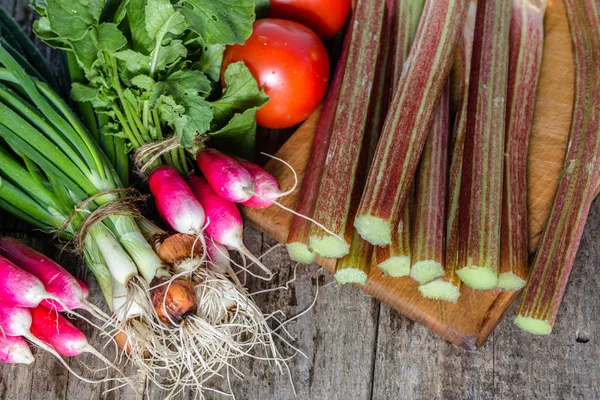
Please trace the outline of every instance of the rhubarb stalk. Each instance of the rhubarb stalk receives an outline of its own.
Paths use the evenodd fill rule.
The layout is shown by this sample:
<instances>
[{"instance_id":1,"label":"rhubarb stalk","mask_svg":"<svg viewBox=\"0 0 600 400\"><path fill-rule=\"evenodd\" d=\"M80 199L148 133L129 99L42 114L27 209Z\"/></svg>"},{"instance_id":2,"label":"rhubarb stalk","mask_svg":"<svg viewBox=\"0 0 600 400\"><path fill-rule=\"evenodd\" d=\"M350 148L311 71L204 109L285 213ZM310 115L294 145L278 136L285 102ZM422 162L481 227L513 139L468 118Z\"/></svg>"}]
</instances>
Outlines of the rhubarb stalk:
<instances>
[{"instance_id":1,"label":"rhubarb stalk","mask_svg":"<svg viewBox=\"0 0 600 400\"><path fill-rule=\"evenodd\" d=\"M413 234L410 277L422 284L429 282L444 275L444 252L446 192L446 177L448 158L449 104L449 83L447 83L442 93L432 127L425 145L418 172L416 187L415 220L413 228Z\"/></svg>"},{"instance_id":2,"label":"rhubarb stalk","mask_svg":"<svg viewBox=\"0 0 600 400\"><path fill-rule=\"evenodd\" d=\"M389 81L394 93L398 88L403 68L413 43L423 11L425 0L409 0L397 2L398 12L393 16L392 29L392 51L390 60L391 64L389 70L390 74ZM385 246L377 246L375 250L377 265L387 276L398 277L409 275L410 270L411 224L411 215L413 203L413 193L408 196L399 221L392 233L391 245Z\"/></svg>"},{"instance_id":3,"label":"rhubarb stalk","mask_svg":"<svg viewBox=\"0 0 600 400\"><path fill-rule=\"evenodd\" d=\"M391 54L392 43L389 39L392 33L393 21L397 13L397 0L386 0L386 16L380 44L381 46L377 63L375 77L372 88L371 101L365 136L368 135L368 147L367 166L371 162L387 111L390 98L391 86L386 84L390 67L389 59ZM373 245L361 238L358 233L354 232L349 254L338 260L334 276L338 284L356 283L365 284L371 269L373 250ZM364 188L364 174L362 174L360 183Z\"/></svg>"},{"instance_id":4,"label":"rhubarb stalk","mask_svg":"<svg viewBox=\"0 0 600 400\"><path fill-rule=\"evenodd\" d=\"M365 135L371 99L371 89L375 76L376 67L380 51L380 41L385 18L385 2L370 0L358 0L352 26L347 65L338 101L338 107L331 136L330 146L314 215L314 219L326 226L335 236L313 223L309 237L309 247L318 255L329 258L339 258L349 253L353 232L352 223L362 188L361 173L366 167L368 148L368 135Z\"/></svg>"},{"instance_id":5,"label":"rhubarb stalk","mask_svg":"<svg viewBox=\"0 0 600 400\"><path fill-rule=\"evenodd\" d=\"M565 0L566 9L570 27L575 69L575 95L568 151L558 189L546 228L534 260L528 281L514 323L520 328L533 334L548 334L552 331L574 261L594 194L594 190L600 174L600 67L600 1Z\"/></svg>"},{"instance_id":6,"label":"rhubarb stalk","mask_svg":"<svg viewBox=\"0 0 600 400\"><path fill-rule=\"evenodd\" d=\"M424 297L442 300L454 303L459 299L461 282L456 273L459 263L459 210L465 138L467 123L467 110L469 94L469 88L476 13L477 4L471 0L460 42L460 56L457 62L460 62L460 89L458 103L458 108L452 135L450 164L448 177L446 234L445 276L432 282L419 286L419 291Z\"/></svg>"},{"instance_id":7,"label":"rhubarb stalk","mask_svg":"<svg viewBox=\"0 0 600 400\"><path fill-rule=\"evenodd\" d=\"M511 4L507 1L484 0L478 2L476 18L468 110L467 124L460 207L460 225L459 253L464 252L464 256L459 254L461 265L457 273L462 282L475 289L484 290L497 287L500 258L500 237L501 225L504 145L506 110L505 103L507 87L509 33L511 14Z\"/></svg>"},{"instance_id":8,"label":"rhubarb stalk","mask_svg":"<svg viewBox=\"0 0 600 400\"><path fill-rule=\"evenodd\" d=\"M361 236L373 244L382 246L391 244L392 230L396 228L412 184L421 154L445 83L450 71L454 53L466 15L468 0L427 0L415 39L401 76L399 86L393 98L385 123L354 224Z\"/></svg>"},{"instance_id":9,"label":"rhubarb stalk","mask_svg":"<svg viewBox=\"0 0 600 400\"><path fill-rule=\"evenodd\" d=\"M498 287L507 290L520 290L526 283L528 272L527 190L526 180L528 140L532 124L536 90L542 58L543 40L543 22L547 1L541 0L534 3L523 0L513 0L510 36L510 61L508 77L508 83L504 180L503 207L502 215L500 271Z\"/></svg>"},{"instance_id":10,"label":"rhubarb stalk","mask_svg":"<svg viewBox=\"0 0 600 400\"><path fill-rule=\"evenodd\" d=\"M349 30L345 38L343 48L335 71L333 80L324 103L311 151L296 205L296 212L301 215L312 218L314 214L330 142L331 134L338 105L339 96L346 68L346 61L348 53L351 34ZM316 255L308 246L310 228L312 223L305 218L294 215L286 243L287 249L291 259L301 263L310 264L315 260Z\"/></svg>"}]
</instances>

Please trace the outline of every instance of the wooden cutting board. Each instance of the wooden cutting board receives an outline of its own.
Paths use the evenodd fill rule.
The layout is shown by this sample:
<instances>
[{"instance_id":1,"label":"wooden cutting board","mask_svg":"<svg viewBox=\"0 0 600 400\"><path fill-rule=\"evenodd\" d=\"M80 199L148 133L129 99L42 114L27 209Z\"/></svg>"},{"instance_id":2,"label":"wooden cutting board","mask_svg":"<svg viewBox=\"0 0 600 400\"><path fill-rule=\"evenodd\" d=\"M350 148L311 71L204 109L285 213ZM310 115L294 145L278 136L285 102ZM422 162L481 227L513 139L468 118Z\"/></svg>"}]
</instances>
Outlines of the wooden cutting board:
<instances>
[{"instance_id":1,"label":"wooden cutting board","mask_svg":"<svg viewBox=\"0 0 600 400\"><path fill-rule=\"evenodd\" d=\"M543 58L528 159L528 195L530 250L535 250L547 220L556 190L566 150L572 110L574 78L569 29L564 7L563 0L550 0L545 19L545 38ZM475 350L487 337L519 294L510 292L488 291L475 291L463 285L461 296L456 304L422 298L417 289L417 284L410 278L385 278L380 270L373 265L367 284L359 286L367 293L386 303L404 315L420 323L457 345L469 350ZM280 149L277 155L291 164L301 177L306 167L320 113L318 109ZM277 240L285 242L292 219L291 214L275 206L265 210L244 209L243 213L249 222ZM275 175L284 189L293 186L293 177L289 170L279 162L271 161L265 167ZM330 271L335 269L335 260L319 259L318 263ZM281 200L286 206L295 207L297 192Z\"/></svg>"}]
</instances>

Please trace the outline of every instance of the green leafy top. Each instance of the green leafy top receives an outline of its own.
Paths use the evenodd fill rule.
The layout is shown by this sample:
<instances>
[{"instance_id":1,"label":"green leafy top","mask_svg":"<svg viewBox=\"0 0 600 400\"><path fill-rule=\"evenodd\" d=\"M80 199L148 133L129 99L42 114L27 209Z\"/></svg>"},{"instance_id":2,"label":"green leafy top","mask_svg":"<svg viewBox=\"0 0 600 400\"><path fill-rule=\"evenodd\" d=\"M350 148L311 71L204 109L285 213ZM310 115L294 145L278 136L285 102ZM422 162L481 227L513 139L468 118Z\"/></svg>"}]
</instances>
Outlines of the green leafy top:
<instances>
[{"instance_id":1,"label":"green leafy top","mask_svg":"<svg viewBox=\"0 0 600 400\"><path fill-rule=\"evenodd\" d=\"M73 84L71 93L74 100L91 103L97 113L105 114L109 119L101 132L125 138L129 148L137 148L147 143L168 138L172 134L177 135L183 147L192 148L199 135L208 134L214 138L214 143L237 154L249 156L253 153L256 127L255 113L268 99L243 63L231 64L225 73L226 88L222 90L219 81L223 52L226 45L244 42L250 34L255 17L255 0L33 0L31 6L42 16L34 25L35 33L49 45L72 52L85 74L87 82ZM165 156L163 162L171 163L171 156Z\"/></svg>"}]
</instances>

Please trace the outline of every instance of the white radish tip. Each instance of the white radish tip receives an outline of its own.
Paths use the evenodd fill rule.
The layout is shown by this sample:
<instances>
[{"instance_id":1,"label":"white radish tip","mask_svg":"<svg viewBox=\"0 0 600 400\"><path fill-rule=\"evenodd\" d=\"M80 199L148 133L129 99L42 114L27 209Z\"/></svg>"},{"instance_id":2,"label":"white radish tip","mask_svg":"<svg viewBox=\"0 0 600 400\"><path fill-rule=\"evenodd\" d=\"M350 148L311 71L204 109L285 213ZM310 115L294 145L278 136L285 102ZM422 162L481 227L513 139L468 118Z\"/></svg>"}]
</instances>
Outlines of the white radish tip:
<instances>
[{"instance_id":1,"label":"white radish tip","mask_svg":"<svg viewBox=\"0 0 600 400\"><path fill-rule=\"evenodd\" d=\"M31 365L35 360L35 359L27 345L21 345L13 346L10 351L11 357L11 362L17 364Z\"/></svg>"}]
</instances>

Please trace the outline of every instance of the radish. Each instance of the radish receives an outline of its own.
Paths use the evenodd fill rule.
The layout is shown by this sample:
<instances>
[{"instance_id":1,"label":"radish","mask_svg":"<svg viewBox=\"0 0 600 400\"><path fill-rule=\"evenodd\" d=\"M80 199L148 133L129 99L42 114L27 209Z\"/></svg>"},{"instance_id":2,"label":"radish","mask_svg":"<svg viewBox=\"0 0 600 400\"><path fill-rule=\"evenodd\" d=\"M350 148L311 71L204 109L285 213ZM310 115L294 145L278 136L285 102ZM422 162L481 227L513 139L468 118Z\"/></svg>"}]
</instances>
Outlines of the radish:
<instances>
[{"instance_id":1,"label":"radish","mask_svg":"<svg viewBox=\"0 0 600 400\"><path fill-rule=\"evenodd\" d=\"M230 258L229 253L226 247L217 243L212 240L208 239L206 242L206 249L208 257L211 262L216 268L220 272L227 271L231 266Z\"/></svg>"},{"instance_id":2,"label":"radish","mask_svg":"<svg viewBox=\"0 0 600 400\"><path fill-rule=\"evenodd\" d=\"M15 239L6 237L0 238L0 255L4 257L26 272L31 274L42 282L47 292L59 298L67 306L69 310L79 309L83 309L88 311L103 321L108 321L109 317L86 300L87 296L79 282L67 271L61 266L49 258L38 252L30 248L21 242ZM43 306L61 312L66 309L53 300L50 299L41 301Z\"/></svg>"},{"instance_id":3,"label":"radish","mask_svg":"<svg viewBox=\"0 0 600 400\"><path fill-rule=\"evenodd\" d=\"M255 182L251 175L239 162L215 149L207 148L199 152L197 158L197 164L208 182L214 191L220 196L234 203L244 203L252 198L255 187Z\"/></svg>"},{"instance_id":4,"label":"radish","mask_svg":"<svg viewBox=\"0 0 600 400\"><path fill-rule=\"evenodd\" d=\"M35 360L31 352L29 347L23 338L19 337L3 336L5 337L0 337L0 363L23 364L28 365L34 362Z\"/></svg>"},{"instance_id":5,"label":"radish","mask_svg":"<svg viewBox=\"0 0 600 400\"><path fill-rule=\"evenodd\" d=\"M206 235L217 243L238 251L251 260L268 274L270 279L272 275L271 271L264 266L243 244L243 223L241 215L234 203L218 195L211 187L205 179L199 176L190 176L187 181L193 192L204 208L206 212L208 223L205 229Z\"/></svg>"},{"instance_id":6,"label":"radish","mask_svg":"<svg viewBox=\"0 0 600 400\"><path fill-rule=\"evenodd\" d=\"M120 369L107 359L88 343L87 339L83 333L60 314L52 310L39 306L30 310L30 315L32 319L32 323L29 328L32 335L44 344L52 346L58 354L67 357L73 357L78 356L84 353L90 353L101 359L104 363L117 371L123 378L127 379ZM90 382L89 380L81 378L85 381Z\"/></svg>"},{"instance_id":7,"label":"radish","mask_svg":"<svg viewBox=\"0 0 600 400\"><path fill-rule=\"evenodd\" d=\"M63 365L67 369L76 376L84 381L92 383L100 383L100 381L91 381L84 378L75 373L61 357L61 352L51 343L41 337L34 327L33 320L33 314L35 310L40 309L46 310L47 314L59 316L56 311L49 310L39 306L33 309L29 309L20 307L11 307L0 303L0 325L7 337L23 337L39 347L55 356ZM49 334L60 326L55 322L53 326L49 328L43 328L48 331L44 334ZM109 365L119 370L114 366L100 354L96 352L97 356Z\"/></svg>"},{"instance_id":8,"label":"radish","mask_svg":"<svg viewBox=\"0 0 600 400\"><path fill-rule=\"evenodd\" d=\"M270 207L276 199L287 195L290 193L281 191L279 183L274 176L259 166L241 158L236 157L235 159L246 169L254 181L255 186L254 189L255 194L249 200L242 203L246 207L261 209Z\"/></svg>"},{"instance_id":9,"label":"radish","mask_svg":"<svg viewBox=\"0 0 600 400\"><path fill-rule=\"evenodd\" d=\"M22 270L5 258L0 255L0 276L2 276L2 282L0 285L0 300L3 300L8 305L31 308L38 306L44 299L53 300L59 304L65 309L69 309L60 298L47 292L42 282L37 278L31 274Z\"/></svg>"},{"instance_id":10,"label":"radish","mask_svg":"<svg viewBox=\"0 0 600 400\"><path fill-rule=\"evenodd\" d=\"M82 289L83 297L86 301L87 299L88 298L90 293L88 285L82 280L78 278L75 278ZM47 306L46 308L48 308Z\"/></svg>"},{"instance_id":11,"label":"radish","mask_svg":"<svg viewBox=\"0 0 600 400\"><path fill-rule=\"evenodd\" d=\"M214 149L207 148L202 150L197 157L197 162L200 169L213 191L221 197L235 203L241 203L250 207L265 208L273 204L291 213L307 220L318 226L328 233L342 240L339 236L317 221L299 213L275 201L276 199L292 192L297 184L297 175L291 166L281 159L267 155L272 158L282 162L292 169L296 182L293 188L286 192L282 192L275 178L268 172L256 165L244 160L237 161L231 157Z\"/></svg>"},{"instance_id":12,"label":"radish","mask_svg":"<svg viewBox=\"0 0 600 400\"><path fill-rule=\"evenodd\" d=\"M151 191L155 198L157 208L168 224L175 230L181 233L199 235L202 231L205 221L205 213L203 208L194 195L184 180L179 174L175 168L168 166L160 166L153 171L149 177L149 186Z\"/></svg>"}]
</instances>

